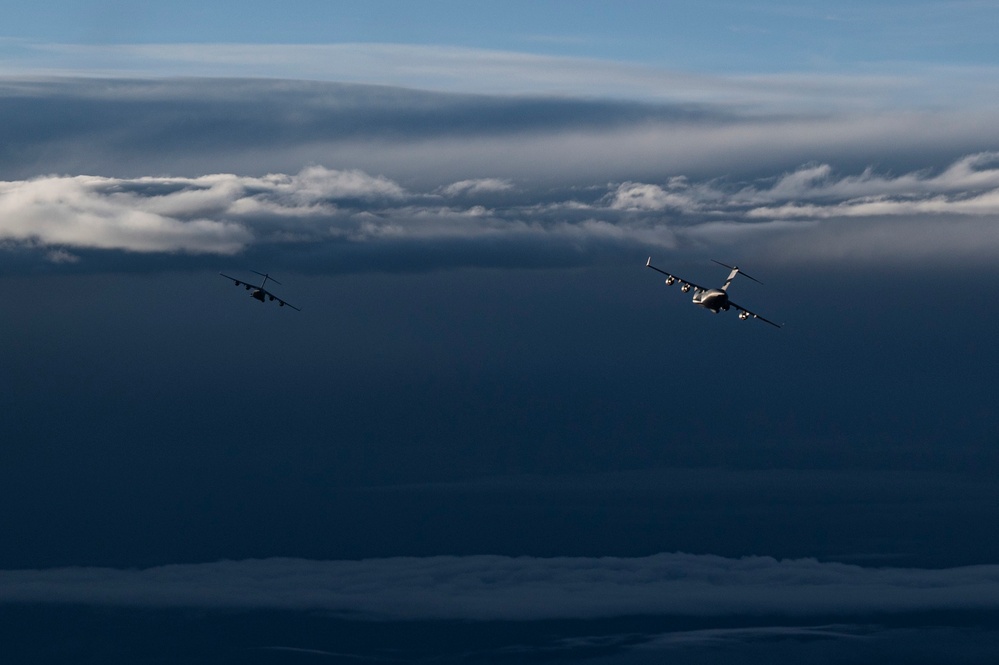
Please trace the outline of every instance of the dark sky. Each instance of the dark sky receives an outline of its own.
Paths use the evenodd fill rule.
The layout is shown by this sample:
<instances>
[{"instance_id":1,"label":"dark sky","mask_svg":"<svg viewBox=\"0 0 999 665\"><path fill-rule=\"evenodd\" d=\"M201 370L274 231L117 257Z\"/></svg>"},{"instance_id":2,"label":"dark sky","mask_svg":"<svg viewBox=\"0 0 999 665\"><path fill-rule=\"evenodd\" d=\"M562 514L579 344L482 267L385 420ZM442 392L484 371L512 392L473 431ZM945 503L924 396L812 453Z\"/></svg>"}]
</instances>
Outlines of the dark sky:
<instances>
[{"instance_id":1,"label":"dark sky","mask_svg":"<svg viewBox=\"0 0 999 665\"><path fill-rule=\"evenodd\" d=\"M999 420L994 413L996 250L997 136L916 133L890 151L867 141L864 127L842 139L849 118L760 118L736 108L459 96L363 87L244 82L166 82L9 82L0 125L1 340L0 497L0 603L8 652L23 662L189 662L290 662L319 654L334 662L593 658L592 662L986 662L995 657ZM786 325L782 330L700 310L643 264L648 259L697 283L720 284L727 272L708 259L737 262L764 284L736 279L732 299ZM251 270L269 271L282 282L273 290L303 311L259 304L216 273L253 277ZM732 136L752 134L727 160L723 141L657 154L680 135ZM817 133L752 154L752 146L809 122Z\"/></svg>"}]
</instances>

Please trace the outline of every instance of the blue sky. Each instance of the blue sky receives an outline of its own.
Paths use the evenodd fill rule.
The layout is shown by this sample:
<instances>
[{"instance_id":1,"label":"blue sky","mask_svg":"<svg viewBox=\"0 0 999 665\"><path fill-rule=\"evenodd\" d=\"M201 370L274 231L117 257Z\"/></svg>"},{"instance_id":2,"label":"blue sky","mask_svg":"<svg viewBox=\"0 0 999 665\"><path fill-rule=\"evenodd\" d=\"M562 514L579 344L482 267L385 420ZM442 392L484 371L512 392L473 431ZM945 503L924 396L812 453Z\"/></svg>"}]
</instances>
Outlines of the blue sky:
<instances>
[{"instance_id":1,"label":"blue sky","mask_svg":"<svg viewBox=\"0 0 999 665\"><path fill-rule=\"evenodd\" d=\"M354 42L446 45L623 60L665 66L725 71L753 69L770 71L832 69L889 62L932 62L944 64L994 64L995 48L989 28L999 8L992 2L786 2L706 2L702 3L631 1L612 3L591 0L493 3L378 1L244 3L237 10L225 3L176 2L170 5L148 2L76 2L65 0L42 12L27 7L8 10L4 36L44 42L101 44L148 43L272 43L309 44Z\"/></svg>"},{"instance_id":2,"label":"blue sky","mask_svg":"<svg viewBox=\"0 0 999 665\"><path fill-rule=\"evenodd\" d=\"M830 7L822 3L514 2L504 4L447 2L297 2L291 6L253 2L235 10L226 3L63 2L44 12L22 7L9 11L0 40L0 74L138 77L245 77L369 83L453 92L548 95L682 102L727 101L760 106L770 112L800 108L861 107L901 108L990 107L997 101L996 46L990 32L999 8L987 2L849 2Z\"/></svg>"},{"instance_id":3,"label":"blue sky","mask_svg":"<svg viewBox=\"0 0 999 665\"><path fill-rule=\"evenodd\" d=\"M334 662L574 660L623 665L654 662L990 662L996 660L999 430L995 409L995 303L999 296L999 86L995 2L806 3L417 2L182 3L67 2L7 9L0 38L0 372L0 546L0 658L14 662L295 662L307 654ZM736 301L786 325L783 330L701 310L644 265L653 262L699 284L719 283L727 273L710 259L741 266L764 284L735 280ZM254 270L277 276L276 293L303 311L258 304L218 272L252 279Z\"/></svg>"},{"instance_id":4,"label":"blue sky","mask_svg":"<svg viewBox=\"0 0 999 665\"><path fill-rule=\"evenodd\" d=\"M517 0L508 3L424 2L343 2L245 3L236 10L228 3L56 2L45 13L29 7L13 8L6 13L3 38L25 41L18 46L50 44L124 45L129 44L388 44L456 47L615 61L685 71L720 73L860 73L900 67L994 67L997 49L991 34L999 9L992 2L846 2L833 5L818 2L758 3L722 2L530 2Z\"/></svg>"}]
</instances>

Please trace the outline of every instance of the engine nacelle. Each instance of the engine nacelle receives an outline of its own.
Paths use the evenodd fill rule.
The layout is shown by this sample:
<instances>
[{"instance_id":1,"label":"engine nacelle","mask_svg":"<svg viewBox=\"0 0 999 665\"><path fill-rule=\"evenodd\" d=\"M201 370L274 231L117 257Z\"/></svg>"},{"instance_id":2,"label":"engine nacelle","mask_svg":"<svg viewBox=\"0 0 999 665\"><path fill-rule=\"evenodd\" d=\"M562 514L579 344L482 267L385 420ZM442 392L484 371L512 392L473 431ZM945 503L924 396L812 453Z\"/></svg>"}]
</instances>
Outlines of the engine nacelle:
<instances>
[{"instance_id":1,"label":"engine nacelle","mask_svg":"<svg viewBox=\"0 0 999 665\"><path fill-rule=\"evenodd\" d=\"M242 284L237 280L234 280L234 285L238 287L239 286Z\"/></svg>"},{"instance_id":2,"label":"engine nacelle","mask_svg":"<svg viewBox=\"0 0 999 665\"><path fill-rule=\"evenodd\" d=\"M245 286L244 284L245 290L250 290L251 288L252 287L248 284L246 284Z\"/></svg>"},{"instance_id":3,"label":"engine nacelle","mask_svg":"<svg viewBox=\"0 0 999 665\"><path fill-rule=\"evenodd\" d=\"M745 320L749 319L750 315L748 312L742 311L744 312L740 312L739 317L741 320Z\"/></svg>"},{"instance_id":4,"label":"engine nacelle","mask_svg":"<svg viewBox=\"0 0 999 665\"><path fill-rule=\"evenodd\" d=\"M671 276L666 279L665 282L666 285L669 286L673 285L675 282L675 278Z\"/></svg>"},{"instance_id":5,"label":"engine nacelle","mask_svg":"<svg viewBox=\"0 0 999 665\"><path fill-rule=\"evenodd\" d=\"M685 293L689 292L691 288L691 284L683 284L681 288L681 292Z\"/></svg>"}]
</instances>

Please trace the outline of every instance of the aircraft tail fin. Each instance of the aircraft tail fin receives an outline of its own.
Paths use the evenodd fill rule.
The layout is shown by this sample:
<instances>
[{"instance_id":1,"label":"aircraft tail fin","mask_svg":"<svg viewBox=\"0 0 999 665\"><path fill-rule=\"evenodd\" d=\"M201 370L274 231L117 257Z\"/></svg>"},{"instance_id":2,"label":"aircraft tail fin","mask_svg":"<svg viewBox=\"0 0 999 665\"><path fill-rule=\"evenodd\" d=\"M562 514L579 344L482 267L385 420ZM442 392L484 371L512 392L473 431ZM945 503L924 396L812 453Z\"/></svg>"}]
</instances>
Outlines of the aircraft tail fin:
<instances>
[{"instance_id":1,"label":"aircraft tail fin","mask_svg":"<svg viewBox=\"0 0 999 665\"><path fill-rule=\"evenodd\" d=\"M264 279L259 288L263 288L267 281L269 280L279 285L282 284L268 274L259 272L254 270L250 270L258 275L262 276Z\"/></svg>"},{"instance_id":2,"label":"aircraft tail fin","mask_svg":"<svg viewBox=\"0 0 999 665\"><path fill-rule=\"evenodd\" d=\"M715 263L731 270L729 275L721 289L721 290L726 291L731 283L737 275L741 275L755 282L763 284L759 280L749 275L736 266L730 266L719 261L712 259Z\"/></svg>"}]
</instances>

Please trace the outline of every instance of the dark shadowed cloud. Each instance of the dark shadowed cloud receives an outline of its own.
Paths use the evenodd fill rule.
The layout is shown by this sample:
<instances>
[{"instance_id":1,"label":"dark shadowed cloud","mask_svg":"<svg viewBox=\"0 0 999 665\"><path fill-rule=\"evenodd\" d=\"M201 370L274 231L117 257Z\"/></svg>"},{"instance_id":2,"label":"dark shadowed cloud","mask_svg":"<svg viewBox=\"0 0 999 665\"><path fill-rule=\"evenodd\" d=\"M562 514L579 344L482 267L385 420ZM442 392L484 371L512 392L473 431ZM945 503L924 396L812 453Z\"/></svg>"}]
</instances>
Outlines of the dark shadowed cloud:
<instances>
[{"instance_id":1,"label":"dark shadowed cloud","mask_svg":"<svg viewBox=\"0 0 999 665\"><path fill-rule=\"evenodd\" d=\"M375 619L437 619L512 620L572 619L660 614L692 616L773 615L804 616L999 609L999 566L978 566L937 570L878 568L804 560L776 560L767 556L732 559L706 555L661 554L642 558L552 558L486 556L379 559L325 562L279 559L168 566L141 570L77 568L0 572L0 588L4 602L92 604L163 607L323 610Z\"/></svg>"},{"instance_id":2,"label":"dark shadowed cloud","mask_svg":"<svg viewBox=\"0 0 999 665\"><path fill-rule=\"evenodd\" d=\"M942 167L963 155L995 149L999 135L991 111L957 105L929 109L793 109L779 103L761 105L730 101L632 101L595 96L499 95L429 92L396 87L274 80L124 79L5 79L2 92L0 173L7 181L54 173L119 177L198 176L221 172L256 177L269 173L295 173L314 163L338 170L358 169L426 190L470 179L497 178L544 188L629 181L658 182L679 174L695 178L771 176L819 159L857 174L867 167L907 171Z\"/></svg>"}]
</instances>

